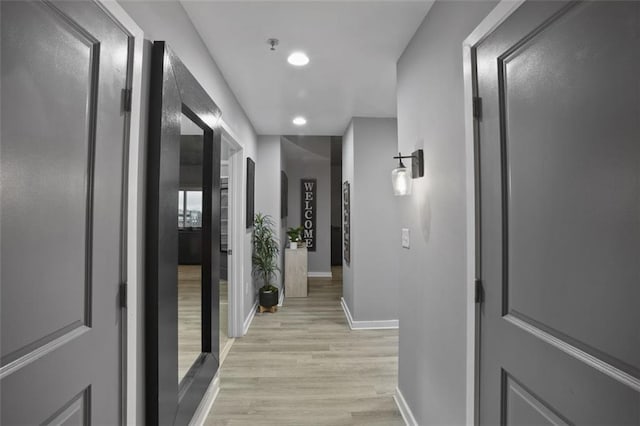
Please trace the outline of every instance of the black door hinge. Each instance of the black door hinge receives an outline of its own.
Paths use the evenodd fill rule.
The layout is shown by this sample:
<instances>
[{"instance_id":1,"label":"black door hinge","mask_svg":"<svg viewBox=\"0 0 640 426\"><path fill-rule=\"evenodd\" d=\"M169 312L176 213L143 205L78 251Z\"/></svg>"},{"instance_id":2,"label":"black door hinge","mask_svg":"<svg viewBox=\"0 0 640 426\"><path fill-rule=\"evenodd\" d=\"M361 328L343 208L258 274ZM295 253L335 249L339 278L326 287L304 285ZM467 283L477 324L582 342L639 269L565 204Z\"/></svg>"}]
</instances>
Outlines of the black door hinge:
<instances>
[{"instance_id":1,"label":"black door hinge","mask_svg":"<svg viewBox=\"0 0 640 426\"><path fill-rule=\"evenodd\" d=\"M131 112L132 106L132 90L130 89L122 89L122 108L124 112Z\"/></svg>"},{"instance_id":2,"label":"black door hinge","mask_svg":"<svg viewBox=\"0 0 640 426\"><path fill-rule=\"evenodd\" d=\"M480 120L482 116L482 98L478 97L474 97L473 100L473 117L478 120Z\"/></svg>"},{"instance_id":3,"label":"black door hinge","mask_svg":"<svg viewBox=\"0 0 640 426\"><path fill-rule=\"evenodd\" d=\"M483 303L484 301L484 290L482 282L480 279L476 279L475 282L475 303Z\"/></svg>"},{"instance_id":4,"label":"black door hinge","mask_svg":"<svg viewBox=\"0 0 640 426\"><path fill-rule=\"evenodd\" d=\"M120 307L123 308L127 308L127 283L121 283L119 287L119 295Z\"/></svg>"}]
</instances>

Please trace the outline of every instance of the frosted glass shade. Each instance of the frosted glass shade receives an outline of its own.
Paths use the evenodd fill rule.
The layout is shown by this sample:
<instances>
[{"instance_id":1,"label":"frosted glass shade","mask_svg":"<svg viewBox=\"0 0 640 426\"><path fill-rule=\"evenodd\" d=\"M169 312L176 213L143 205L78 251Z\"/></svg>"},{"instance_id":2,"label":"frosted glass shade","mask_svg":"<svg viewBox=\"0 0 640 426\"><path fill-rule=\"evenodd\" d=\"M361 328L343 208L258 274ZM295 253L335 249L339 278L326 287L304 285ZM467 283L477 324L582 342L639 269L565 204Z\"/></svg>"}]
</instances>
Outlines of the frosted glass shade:
<instances>
[{"instance_id":1,"label":"frosted glass shade","mask_svg":"<svg viewBox=\"0 0 640 426\"><path fill-rule=\"evenodd\" d=\"M399 196L409 195L411 192L412 179L411 172L405 167L398 167L393 170L391 175L394 195Z\"/></svg>"}]
</instances>

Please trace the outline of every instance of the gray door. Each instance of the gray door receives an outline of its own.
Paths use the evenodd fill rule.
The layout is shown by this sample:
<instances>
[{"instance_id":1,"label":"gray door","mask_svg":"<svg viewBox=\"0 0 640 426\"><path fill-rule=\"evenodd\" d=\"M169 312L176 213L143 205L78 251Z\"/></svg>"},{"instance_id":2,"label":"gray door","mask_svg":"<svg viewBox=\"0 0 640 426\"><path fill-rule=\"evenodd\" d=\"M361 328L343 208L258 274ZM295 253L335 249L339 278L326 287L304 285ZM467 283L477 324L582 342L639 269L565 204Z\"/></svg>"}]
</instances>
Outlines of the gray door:
<instances>
[{"instance_id":1,"label":"gray door","mask_svg":"<svg viewBox=\"0 0 640 426\"><path fill-rule=\"evenodd\" d=\"M94 2L17 2L1 1L1 186L1 391L1 425L72 424L119 425L121 413L121 383L119 286L124 268L123 243L123 198L127 113L123 112L123 91L128 85L129 35Z\"/></svg>"},{"instance_id":2,"label":"gray door","mask_svg":"<svg viewBox=\"0 0 640 426\"><path fill-rule=\"evenodd\" d=\"M482 98L482 116L479 122L480 234L480 276L484 284L485 302L481 307L479 423L484 424L526 425L551 424L602 425L640 425L640 2L526 2L477 48L477 95Z\"/></svg>"}]
</instances>

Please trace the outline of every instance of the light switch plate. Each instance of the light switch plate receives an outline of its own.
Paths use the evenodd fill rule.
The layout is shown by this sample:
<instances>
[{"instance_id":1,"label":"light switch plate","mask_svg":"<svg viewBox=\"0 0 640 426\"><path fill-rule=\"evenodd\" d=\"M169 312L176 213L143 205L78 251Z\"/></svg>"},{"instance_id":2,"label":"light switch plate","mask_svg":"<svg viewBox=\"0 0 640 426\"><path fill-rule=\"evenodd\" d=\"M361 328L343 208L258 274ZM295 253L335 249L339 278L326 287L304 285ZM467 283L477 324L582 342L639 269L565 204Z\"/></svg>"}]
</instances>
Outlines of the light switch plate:
<instances>
[{"instance_id":1,"label":"light switch plate","mask_svg":"<svg viewBox=\"0 0 640 426\"><path fill-rule=\"evenodd\" d=\"M408 228L403 228L402 231L402 247L405 248L409 249L410 247L410 233Z\"/></svg>"}]
</instances>

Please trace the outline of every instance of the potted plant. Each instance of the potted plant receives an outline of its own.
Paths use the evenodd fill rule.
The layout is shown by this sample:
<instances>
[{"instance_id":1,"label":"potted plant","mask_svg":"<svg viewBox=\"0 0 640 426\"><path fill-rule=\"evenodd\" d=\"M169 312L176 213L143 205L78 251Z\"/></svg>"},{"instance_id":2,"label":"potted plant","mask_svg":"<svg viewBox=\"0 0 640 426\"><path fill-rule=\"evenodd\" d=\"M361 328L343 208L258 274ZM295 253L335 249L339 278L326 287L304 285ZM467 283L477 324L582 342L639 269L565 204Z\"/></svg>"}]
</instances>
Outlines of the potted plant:
<instances>
[{"instance_id":1,"label":"potted plant","mask_svg":"<svg viewBox=\"0 0 640 426\"><path fill-rule=\"evenodd\" d=\"M297 249L298 242L302 242L302 235L303 229L300 225L300 227L293 227L288 229L287 234L290 240L290 248L293 249Z\"/></svg>"},{"instance_id":2,"label":"potted plant","mask_svg":"<svg viewBox=\"0 0 640 426\"><path fill-rule=\"evenodd\" d=\"M260 312L267 310L274 312L276 311L279 298L279 292L277 287L271 283L276 276L276 272L280 270L277 264L277 259L279 252L279 243L275 231L275 227L271 216L257 213L254 221L253 252L252 259L254 275L263 283L259 290L259 298Z\"/></svg>"}]
</instances>

